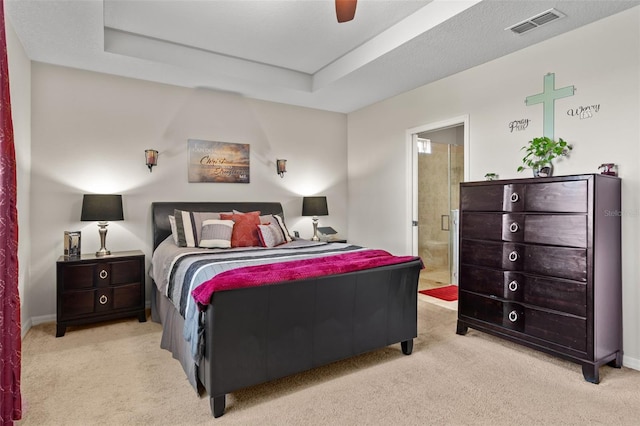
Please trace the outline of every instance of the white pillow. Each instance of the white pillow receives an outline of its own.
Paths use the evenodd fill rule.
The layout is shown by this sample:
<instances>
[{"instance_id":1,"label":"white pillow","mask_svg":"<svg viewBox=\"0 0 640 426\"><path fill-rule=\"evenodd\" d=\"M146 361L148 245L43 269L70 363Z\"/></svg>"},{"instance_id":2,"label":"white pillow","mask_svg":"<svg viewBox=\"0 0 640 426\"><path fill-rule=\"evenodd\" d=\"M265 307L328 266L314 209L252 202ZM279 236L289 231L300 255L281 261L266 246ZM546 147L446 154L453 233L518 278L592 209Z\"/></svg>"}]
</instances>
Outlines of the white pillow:
<instances>
[{"instance_id":1,"label":"white pillow","mask_svg":"<svg viewBox=\"0 0 640 426\"><path fill-rule=\"evenodd\" d=\"M178 232L177 230L175 216L171 215L168 216L173 239L175 244L179 246Z\"/></svg>"},{"instance_id":2,"label":"white pillow","mask_svg":"<svg viewBox=\"0 0 640 426\"><path fill-rule=\"evenodd\" d=\"M281 216L277 215L272 215L276 220L282 231L284 235L286 242L290 242L293 240L285 224L284 220Z\"/></svg>"},{"instance_id":3,"label":"white pillow","mask_svg":"<svg viewBox=\"0 0 640 426\"><path fill-rule=\"evenodd\" d=\"M263 224L257 225L260 239L261 242L264 247L274 247L279 245L285 243L285 237L280 227L277 223L272 223L268 224Z\"/></svg>"},{"instance_id":4,"label":"white pillow","mask_svg":"<svg viewBox=\"0 0 640 426\"><path fill-rule=\"evenodd\" d=\"M209 219L202 222L201 235L199 243L199 247L208 248L231 248L231 240L234 223L232 220Z\"/></svg>"}]
</instances>

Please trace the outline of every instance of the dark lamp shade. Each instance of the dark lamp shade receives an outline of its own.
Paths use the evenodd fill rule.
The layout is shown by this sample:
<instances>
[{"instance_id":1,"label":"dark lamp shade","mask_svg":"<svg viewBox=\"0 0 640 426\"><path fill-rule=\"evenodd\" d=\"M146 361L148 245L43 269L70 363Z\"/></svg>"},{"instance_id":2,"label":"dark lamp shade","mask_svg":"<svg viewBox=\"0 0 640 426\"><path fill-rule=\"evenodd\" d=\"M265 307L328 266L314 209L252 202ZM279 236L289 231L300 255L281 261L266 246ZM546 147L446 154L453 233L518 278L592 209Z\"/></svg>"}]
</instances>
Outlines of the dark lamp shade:
<instances>
[{"instance_id":1,"label":"dark lamp shade","mask_svg":"<svg viewBox=\"0 0 640 426\"><path fill-rule=\"evenodd\" d=\"M326 196L316 196L312 197L303 197L302 216L319 216L328 215L328 211L327 202Z\"/></svg>"},{"instance_id":2,"label":"dark lamp shade","mask_svg":"<svg viewBox=\"0 0 640 426\"><path fill-rule=\"evenodd\" d=\"M81 221L109 221L124 220L123 214L122 199L122 195L111 195L89 194L84 194L83 199L81 217Z\"/></svg>"}]
</instances>

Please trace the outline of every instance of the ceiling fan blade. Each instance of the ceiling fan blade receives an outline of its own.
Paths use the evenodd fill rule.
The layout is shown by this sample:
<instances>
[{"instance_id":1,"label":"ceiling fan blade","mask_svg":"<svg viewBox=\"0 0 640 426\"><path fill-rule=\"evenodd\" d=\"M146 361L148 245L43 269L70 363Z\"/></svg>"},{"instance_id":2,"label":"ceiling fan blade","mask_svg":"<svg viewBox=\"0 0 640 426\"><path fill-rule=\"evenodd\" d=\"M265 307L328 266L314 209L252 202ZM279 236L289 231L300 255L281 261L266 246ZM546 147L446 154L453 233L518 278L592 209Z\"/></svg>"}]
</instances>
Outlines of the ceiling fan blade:
<instances>
[{"instance_id":1,"label":"ceiling fan blade","mask_svg":"<svg viewBox=\"0 0 640 426\"><path fill-rule=\"evenodd\" d=\"M357 0L335 0L336 13L338 22L341 23L350 21L354 18L357 4Z\"/></svg>"}]
</instances>

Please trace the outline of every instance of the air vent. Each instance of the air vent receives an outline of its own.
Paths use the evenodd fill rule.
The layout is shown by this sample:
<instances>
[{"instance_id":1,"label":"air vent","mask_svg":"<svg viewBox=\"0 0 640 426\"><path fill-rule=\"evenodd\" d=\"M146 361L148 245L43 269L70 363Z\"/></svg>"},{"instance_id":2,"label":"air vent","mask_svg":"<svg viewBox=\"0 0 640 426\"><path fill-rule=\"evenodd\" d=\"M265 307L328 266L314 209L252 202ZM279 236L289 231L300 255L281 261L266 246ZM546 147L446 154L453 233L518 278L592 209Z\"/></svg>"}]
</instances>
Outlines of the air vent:
<instances>
[{"instance_id":1,"label":"air vent","mask_svg":"<svg viewBox=\"0 0 640 426\"><path fill-rule=\"evenodd\" d=\"M546 11L511 26L504 30L510 30L517 34L522 34L526 32L539 27L543 25L561 18L567 15L565 15L555 9L550 9Z\"/></svg>"}]
</instances>

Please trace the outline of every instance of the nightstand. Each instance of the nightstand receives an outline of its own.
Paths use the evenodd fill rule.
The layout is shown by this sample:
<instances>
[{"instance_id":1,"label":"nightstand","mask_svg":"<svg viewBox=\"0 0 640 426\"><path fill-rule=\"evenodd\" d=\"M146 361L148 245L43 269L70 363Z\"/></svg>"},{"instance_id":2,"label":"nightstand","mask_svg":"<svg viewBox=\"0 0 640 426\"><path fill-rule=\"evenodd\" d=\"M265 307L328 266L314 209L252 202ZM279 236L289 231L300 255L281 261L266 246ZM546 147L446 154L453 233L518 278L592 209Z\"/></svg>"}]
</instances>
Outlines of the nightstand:
<instances>
[{"instance_id":1,"label":"nightstand","mask_svg":"<svg viewBox=\"0 0 640 426\"><path fill-rule=\"evenodd\" d=\"M145 255L141 250L130 251L115 252L110 255L98 257L94 254L84 254L79 258L71 259L61 256L57 262L57 318L56 337L64 336L68 325L79 325L133 316L137 316L140 322L146 322L145 301L145 282L144 275Z\"/></svg>"}]
</instances>

